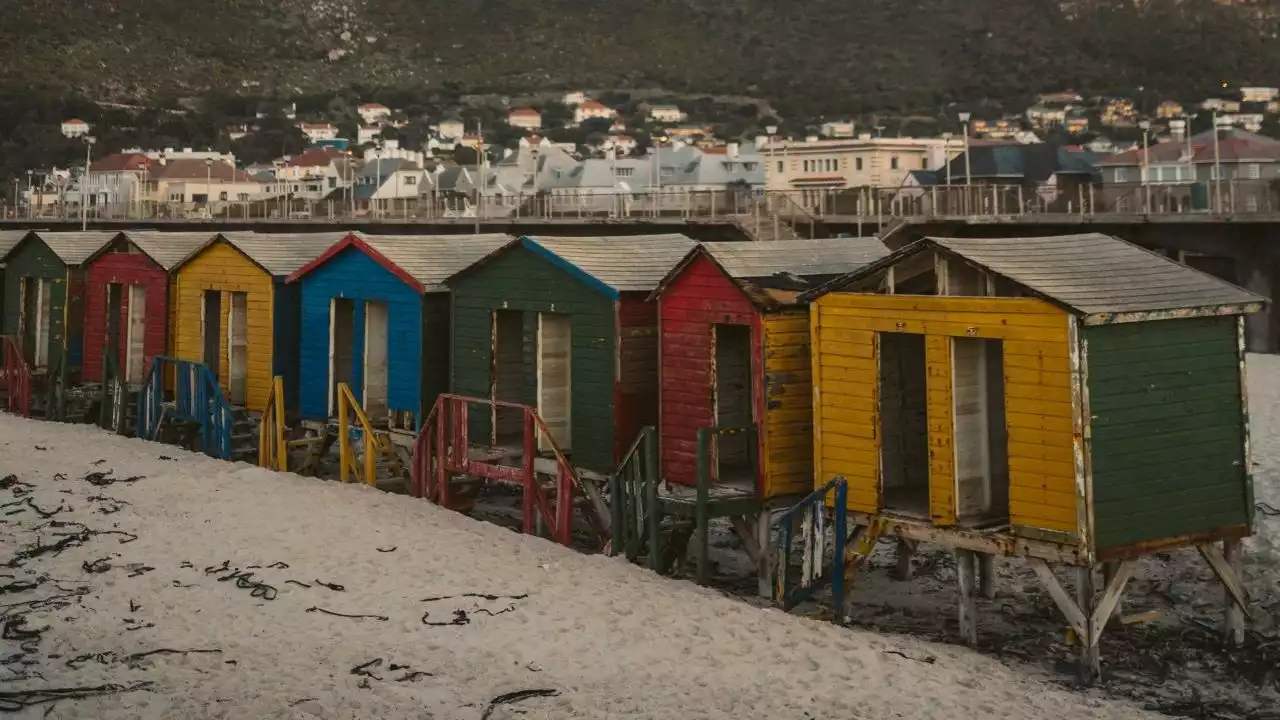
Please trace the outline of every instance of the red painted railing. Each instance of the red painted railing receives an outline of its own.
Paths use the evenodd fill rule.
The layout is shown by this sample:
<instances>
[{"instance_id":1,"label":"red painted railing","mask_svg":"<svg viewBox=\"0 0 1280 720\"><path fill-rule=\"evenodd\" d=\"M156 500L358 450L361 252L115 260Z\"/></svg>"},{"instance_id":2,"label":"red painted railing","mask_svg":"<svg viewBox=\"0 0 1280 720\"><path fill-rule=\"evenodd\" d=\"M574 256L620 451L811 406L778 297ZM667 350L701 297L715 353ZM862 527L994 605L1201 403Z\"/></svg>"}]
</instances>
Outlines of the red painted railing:
<instances>
[{"instance_id":1,"label":"red painted railing","mask_svg":"<svg viewBox=\"0 0 1280 720\"><path fill-rule=\"evenodd\" d=\"M18 338L10 335L0 336L0 342L3 346L3 373L0 377L3 381L7 394L7 411L20 413L23 417L31 417L32 374L30 367L23 356Z\"/></svg>"},{"instance_id":2,"label":"red painted railing","mask_svg":"<svg viewBox=\"0 0 1280 720\"><path fill-rule=\"evenodd\" d=\"M449 479L454 475L465 475L519 486L523 489L522 506L523 533L534 534L539 517L553 540L566 546L571 544L572 512L580 483L574 470L534 408L522 404L453 395L441 395L425 421L414 445L411 494L453 510L468 511L473 500L455 495ZM469 433L469 411L471 406L479 406L487 412L502 408L518 411L522 414L522 441L518 465L505 465L495 461L471 458L472 443ZM539 480L534 466L537 455L536 436L540 430L548 439L557 468L556 477L545 486Z\"/></svg>"}]
</instances>

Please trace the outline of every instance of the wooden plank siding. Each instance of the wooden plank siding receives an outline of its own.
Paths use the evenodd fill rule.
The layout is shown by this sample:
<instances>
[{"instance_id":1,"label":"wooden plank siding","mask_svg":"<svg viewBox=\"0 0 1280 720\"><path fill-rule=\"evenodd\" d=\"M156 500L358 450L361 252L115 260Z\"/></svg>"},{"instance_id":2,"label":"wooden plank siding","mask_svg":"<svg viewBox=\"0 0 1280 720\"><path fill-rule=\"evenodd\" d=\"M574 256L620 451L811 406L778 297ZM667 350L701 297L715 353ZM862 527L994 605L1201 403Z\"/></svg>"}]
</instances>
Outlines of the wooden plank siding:
<instances>
[{"instance_id":1,"label":"wooden plank siding","mask_svg":"<svg viewBox=\"0 0 1280 720\"><path fill-rule=\"evenodd\" d=\"M83 291L73 287L80 275L71 272L56 254L35 236L29 236L13 249L6 262L4 333L23 337L23 278L47 279L51 281L48 350L49 368L54 367L66 351L70 360L74 360L82 345L82 328L68 321L77 316L67 307L69 299L72 303L83 298ZM26 346L24 337L24 354L30 363L34 358L33 349ZM74 383L75 373L69 373ZM29 328L25 334L30 337Z\"/></svg>"},{"instance_id":2,"label":"wooden plank siding","mask_svg":"<svg viewBox=\"0 0 1280 720\"><path fill-rule=\"evenodd\" d=\"M1237 317L1223 316L1084 327L1083 331L1091 415L1091 449L1096 546L1100 550L1237 525L1247 525L1252 511L1245 444L1244 412L1239 364L1242 360L1237 342Z\"/></svg>"},{"instance_id":3,"label":"wooden plank siding","mask_svg":"<svg viewBox=\"0 0 1280 720\"><path fill-rule=\"evenodd\" d=\"M202 326L202 295L207 290L219 290L221 297L220 330L220 362L219 385L227 392L230 363L227 339L228 310L231 306L231 292L244 292L247 296L247 346L246 407L254 412L264 410L271 388L274 368L275 329L274 317L275 289L272 277L239 251L223 241L217 241L201 251L178 269L173 279L174 326L171 330L174 356L196 362L203 361Z\"/></svg>"},{"instance_id":4,"label":"wooden plank siding","mask_svg":"<svg viewBox=\"0 0 1280 720\"><path fill-rule=\"evenodd\" d=\"M361 351L354 355L351 388L357 400L363 402L365 307L368 302L386 303L387 309L387 392L388 410L423 413L421 353L423 342L422 295L414 288L355 246L348 246L291 284L301 289L300 385L300 411L304 418L327 418L330 393L330 305L334 298L353 300L353 338ZM448 338L441 338L446 347Z\"/></svg>"},{"instance_id":5,"label":"wooden plank siding","mask_svg":"<svg viewBox=\"0 0 1280 720\"><path fill-rule=\"evenodd\" d=\"M764 420L762 426L764 498L808 493L814 485L813 425L813 400L808 309L803 307L763 315L764 350Z\"/></svg>"},{"instance_id":6,"label":"wooden plank siding","mask_svg":"<svg viewBox=\"0 0 1280 720\"><path fill-rule=\"evenodd\" d=\"M618 427L615 437L615 457L620 458L637 438L644 426L659 424L659 410L658 306L644 295L630 294L623 296L617 305L618 349L616 396Z\"/></svg>"},{"instance_id":7,"label":"wooden plank siding","mask_svg":"<svg viewBox=\"0 0 1280 720\"><path fill-rule=\"evenodd\" d=\"M698 257L664 289L660 299L660 413L660 453L663 478L671 482L693 485L696 481L697 430L715 425L713 358L714 354L713 324L732 324L752 327L752 348L762 348L758 311L735 284L705 257ZM753 354L753 386L759 387L761 352ZM759 444L763 453L768 439L763 438Z\"/></svg>"},{"instance_id":8,"label":"wooden plank siding","mask_svg":"<svg viewBox=\"0 0 1280 720\"><path fill-rule=\"evenodd\" d=\"M569 314L571 321L571 373L572 389L571 412L572 455L575 465L597 472L612 472L615 468L615 440L618 424L615 395L616 311L614 299L590 287L578 277L522 246L493 258L458 279L453 284L453 341L452 386L457 394L486 398L490 396L493 353L492 343L493 311L506 310L522 312L525 340L526 402L536 403L536 312ZM471 432L478 443L489 436L491 423L487 413L475 408L470 414Z\"/></svg>"},{"instance_id":9,"label":"wooden plank siding","mask_svg":"<svg viewBox=\"0 0 1280 720\"><path fill-rule=\"evenodd\" d=\"M1076 479L1072 425L1074 409L1069 372L1056 371L1068 363L1069 323L1067 314L1042 300L1022 298L971 298L833 293L819 298L813 310L816 485L838 474L850 479L849 508L862 512L877 512L881 506L877 339L878 332L925 334L930 458L930 515L934 522L944 526L955 522L956 506L951 338L986 338L1004 341L1006 424L1009 434L1010 521L1016 525L1067 532L1076 531Z\"/></svg>"},{"instance_id":10,"label":"wooden plank siding","mask_svg":"<svg viewBox=\"0 0 1280 720\"><path fill-rule=\"evenodd\" d=\"M128 286L142 286L145 291L143 354L143 378L150 372L152 358L166 353L169 322L169 273L149 257L124 243L90 261L86 266L86 284L83 381L88 382L101 382L103 357L108 339L106 335L108 325L106 316L107 284L120 284L120 316L118 320L117 355L116 361L120 373L124 374L128 341L130 305Z\"/></svg>"}]
</instances>

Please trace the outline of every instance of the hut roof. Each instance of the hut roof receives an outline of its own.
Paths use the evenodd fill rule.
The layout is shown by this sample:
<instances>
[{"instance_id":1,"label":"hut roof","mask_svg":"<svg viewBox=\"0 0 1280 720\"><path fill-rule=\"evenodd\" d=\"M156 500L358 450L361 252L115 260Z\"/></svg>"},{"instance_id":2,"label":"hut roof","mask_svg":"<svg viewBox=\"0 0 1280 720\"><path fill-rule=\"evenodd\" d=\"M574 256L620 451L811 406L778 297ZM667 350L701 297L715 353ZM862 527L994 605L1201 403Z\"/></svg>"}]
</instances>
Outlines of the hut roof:
<instances>
[{"instance_id":1,"label":"hut roof","mask_svg":"<svg viewBox=\"0 0 1280 720\"><path fill-rule=\"evenodd\" d=\"M0 231L0 263L2 263L8 254L30 231L24 230L15 230L13 231Z\"/></svg>"},{"instance_id":2,"label":"hut roof","mask_svg":"<svg viewBox=\"0 0 1280 720\"><path fill-rule=\"evenodd\" d=\"M251 260L273 276L288 276L321 255L332 245L345 237L348 233L342 232L297 233L281 233L228 232L219 236L248 256Z\"/></svg>"},{"instance_id":3,"label":"hut roof","mask_svg":"<svg viewBox=\"0 0 1280 720\"><path fill-rule=\"evenodd\" d=\"M1085 318L1088 324L1142 320L1157 317L1249 313L1261 309L1267 299L1195 269L1115 237L1099 233L1021 238L954 238L926 237L875 263L805 294L812 298L866 277L911 255L933 248L954 255L1025 288L1030 292Z\"/></svg>"},{"instance_id":4,"label":"hut roof","mask_svg":"<svg viewBox=\"0 0 1280 720\"><path fill-rule=\"evenodd\" d=\"M90 257L113 239L119 233L108 231L69 232L58 232L38 230L32 233L41 239L59 258L65 265L73 267L81 265Z\"/></svg>"},{"instance_id":5,"label":"hut roof","mask_svg":"<svg viewBox=\"0 0 1280 720\"><path fill-rule=\"evenodd\" d=\"M130 230L123 233L124 237L166 271L170 271L182 263L185 259L208 243L214 235L209 232L172 232L149 230ZM95 256L106 250L109 245L105 245L93 254Z\"/></svg>"},{"instance_id":6,"label":"hut roof","mask_svg":"<svg viewBox=\"0 0 1280 720\"><path fill-rule=\"evenodd\" d=\"M347 247L357 247L412 286L422 292L438 292L447 289L442 285L445 279L511 242L513 236L502 234L456 235L369 235L354 231L332 245L321 255L292 273L287 282L296 281L324 263Z\"/></svg>"}]
</instances>

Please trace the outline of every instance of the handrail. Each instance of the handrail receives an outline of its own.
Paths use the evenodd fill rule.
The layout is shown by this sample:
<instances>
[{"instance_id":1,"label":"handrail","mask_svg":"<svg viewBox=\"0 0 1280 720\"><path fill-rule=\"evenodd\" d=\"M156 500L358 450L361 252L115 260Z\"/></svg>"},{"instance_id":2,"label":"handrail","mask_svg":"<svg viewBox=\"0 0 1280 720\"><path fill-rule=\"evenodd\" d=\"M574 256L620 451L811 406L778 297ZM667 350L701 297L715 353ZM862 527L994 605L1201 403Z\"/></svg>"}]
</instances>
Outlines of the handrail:
<instances>
[{"instance_id":1,"label":"handrail","mask_svg":"<svg viewBox=\"0 0 1280 720\"><path fill-rule=\"evenodd\" d=\"M142 436L148 439L155 439L165 418L194 422L200 426L202 447L204 453L226 460L232 459L232 410L210 369L201 363L167 356L155 356L152 360L151 371L143 391L141 416ZM165 395L165 377L170 369L172 373L174 390L171 409Z\"/></svg>"},{"instance_id":2,"label":"handrail","mask_svg":"<svg viewBox=\"0 0 1280 720\"><path fill-rule=\"evenodd\" d=\"M362 482L371 486L376 486L377 479L376 468L377 455L384 447L362 407L356 400L354 395L347 383L339 383L337 387L338 393L338 409L340 456L340 480L344 483L349 482L349 473L352 463L350 436L350 422L349 415L353 413L364 435L364 462L363 473L357 469L356 475L363 474Z\"/></svg>"},{"instance_id":3,"label":"handrail","mask_svg":"<svg viewBox=\"0 0 1280 720\"><path fill-rule=\"evenodd\" d=\"M264 411L261 415L259 429L259 466L288 473L287 442L286 438L283 377L275 375Z\"/></svg>"},{"instance_id":4,"label":"handrail","mask_svg":"<svg viewBox=\"0 0 1280 720\"><path fill-rule=\"evenodd\" d=\"M657 509L660 475L657 456L657 429L653 426L644 426L616 469L609 477L612 520L611 524L612 536L609 549L611 557L623 552L629 560L635 560L639 555L646 536L656 539L661 519ZM656 571L661 561L656 552L650 551L650 566Z\"/></svg>"},{"instance_id":5,"label":"handrail","mask_svg":"<svg viewBox=\"0 0 1280 720\"><path fill-rule=\"evenodd\" d=\"M711 471L711 440L722 436L747 435L747 454L751 469L752 491L759 493L758 427L754 424L742 426L715 426L699 428L697 432L696 479L696 500L695 511L697 540L696 549L698 557L697 580L699 584L706 584L709 578L709 542Z\"/></svg>"},{"instance_id":6,"label":"handrail","mask_svg":"<svg viewBox=\"0 0 1280 720\"><path fill-rule=\"evenodd\" d=\"M6 405L9 412L19 412L24 417L31 417L31 407L32 376L31 369L22 354L21 344L15 335L0 336L0 342L3 346L3 374L7 395Z\"/></svg>"},{"instance_id":7,"label":"handrail","mask_svg":"<svg viewBox=\"0 0 1280 720\"><path fill-rule=\"evenodd\" d=\"M787 609L811 594L823 581L830 581L835 623L843 623L843 614L847 512L847 480L841 476L836 476L774 519L772 525L780 530L774 565L774 600ZM790 587L788 567L793 544L797 514L801 522L803 561L799 587ZM835 496L833 505L834 523L831 564L826 565L826 538L825 527L826 497L834 491Z\"/></svg>"}]
</instances>

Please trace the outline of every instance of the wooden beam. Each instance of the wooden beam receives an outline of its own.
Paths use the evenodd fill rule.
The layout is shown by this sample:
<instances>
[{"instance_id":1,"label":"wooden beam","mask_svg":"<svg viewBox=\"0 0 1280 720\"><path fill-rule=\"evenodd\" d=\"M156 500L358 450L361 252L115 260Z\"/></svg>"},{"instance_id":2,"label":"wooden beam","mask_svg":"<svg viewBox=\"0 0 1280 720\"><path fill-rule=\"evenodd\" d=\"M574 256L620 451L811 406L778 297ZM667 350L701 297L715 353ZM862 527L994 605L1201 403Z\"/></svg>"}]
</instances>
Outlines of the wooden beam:
<instances>
[{"instance_id":1,"label":"wooden beam","mask_svg":"<svg viewBox=\"0 0 1280 720\"><path fill-rule=\"evenodd\" d=\"M1083 638L1087 637L1086 628L1086 618L1074 601L1062 586L1058 579L1049 566L1042 558L1028 558L1028 561L1043 585L1066 618L1078 637Z\"/></svg>"},{"instance_id":2,"label":"wooden beam","mask_svg":"<svg viewBox=\"0 0 1280 720\"><path fill-rule=\"evenodd\" d=\"M762 551L756 536L757 532L750 519L746 516L735 515L728 517L732 527L753 563L759 567L762 559Z\"/></svg>"},{"instance_id":3,"label":"wooden beam","mask_svg":"<svg viewBox=\"0 0 1280 720\"><path fill-rule=\"evenodd\" d=\"M1135 568L1135 561L1127 560L1120 563L1115 567L1107 581L1104 593L1097 607L1091 614L1091 633L1090 644L1096 646L1099 642L1102 631L1118 606L1123 595L1125 587L1132 575Z\"/></svg>"},{"instance_id":4,"label":"wooden beam","mask_svg":"<svg viewBox=\"0 0 1280 720\"><path fill-rule=\"evenodd\" d=\"M959 620L960 632L966 643L971 646L976 645L977 641L975 587L976 583L976 560L972 551L956 549L957 576L959 589Z\"/></svg>"},{"instance_id":5,"label":"wooden beam","mask_svg":"<svg viewBox=\"0 0 1280 720\"><path fill-rule=\"evenodd\" d=\"M1080 675L1082 683L1087 686L1092 684L1101 676L1100 663L1100 656L1097 639L1101 629L1097 627L1092 613L1086 621L1086 632L1078 637L1081 643ZM1078 608L1092 608L1095 590L1093 566L1081 566L1076 568L1078 580L1076 588L1077 596L1076 603Z\"/></svg>"},{"instance_id":6,"label":"wooden beam","mask_svg":"<svg viewBox=\"0 0 1280 720\"><path fill-rule=\"evenodd\" d=\"M978 565L978 575L980 594L986 599L994 599L996 594L995 587L994 554L986 553L976 553Z\"/></svg>"},{"instance_id":7,"label":"wooden beam","mask_svg":"<svg viewBox=\"0 0 1280 720\"><path fill-rule=\"evenodd\" d=\"M912 559L917 549L918 543L909 539L899 537L897 544L896 559L897 563L894 577L898 580L903 581L911 579L913 574Z\"/></svg>"},{"instance_id":8,"label":"wooden beam","mask_svg":"<svg viewBox=\"0 0 1280 720\"><path fill-rule=\"evenodd\" d=\"M1240 581L1235 569L1224 557L1222 553L1214 544L1198 544L1197 548L1202 556L1213 570L1226 589L1227 593L1240 610L1244 618L1252 619L1248 607L1248 595ZM1232 555L1238 555L1238 550L1234 550ZM1235 543L1239 543L1238 539Z\"/></svg>"}]
</instances>

